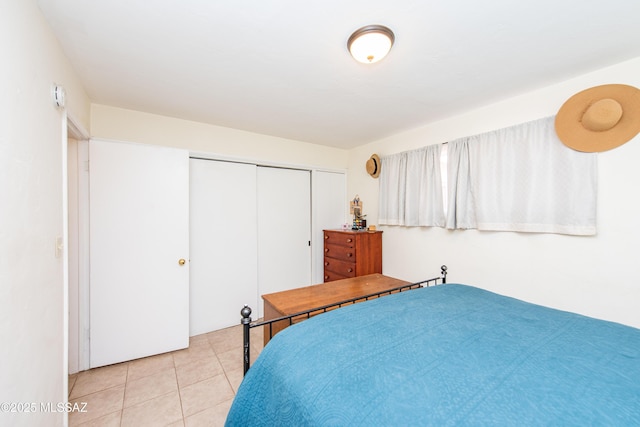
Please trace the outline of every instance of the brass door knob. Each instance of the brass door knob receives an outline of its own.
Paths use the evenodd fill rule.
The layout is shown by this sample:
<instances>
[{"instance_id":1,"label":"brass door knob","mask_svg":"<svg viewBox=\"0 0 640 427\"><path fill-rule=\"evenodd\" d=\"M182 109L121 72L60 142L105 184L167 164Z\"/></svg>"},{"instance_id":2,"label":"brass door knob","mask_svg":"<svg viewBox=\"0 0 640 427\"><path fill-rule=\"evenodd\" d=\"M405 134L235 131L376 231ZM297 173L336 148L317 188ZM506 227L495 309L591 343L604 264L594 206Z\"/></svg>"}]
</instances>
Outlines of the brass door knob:
<instances>
[{"instance_id":1,"label":"brass door knob","mask_svg":"<svg viewBox=\"0 0 640 427\"><path fill-rule=\"evenodd\" d=\"M179 259L178 264L181 266L185 265L186 261L185 259Z\"/></svg>"}]
</instances>

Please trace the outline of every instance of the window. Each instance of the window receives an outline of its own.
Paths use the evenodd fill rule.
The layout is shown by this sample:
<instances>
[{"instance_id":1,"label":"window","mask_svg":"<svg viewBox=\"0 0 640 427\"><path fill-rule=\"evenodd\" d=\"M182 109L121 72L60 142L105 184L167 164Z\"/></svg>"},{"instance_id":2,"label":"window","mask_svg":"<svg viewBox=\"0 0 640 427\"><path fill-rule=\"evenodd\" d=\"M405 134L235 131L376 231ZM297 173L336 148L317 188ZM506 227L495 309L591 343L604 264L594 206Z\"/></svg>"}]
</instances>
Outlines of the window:
<instances>
[{"instance_id":1,"label":"window","mask_svg":"<svg viewBox=\"0 0 640 427\"><path fill-rule=\"evenodd\" d=\"M450 229L469 229L590 235L596 232L597 160L596 153L583 153L572 150L560 142L555 132L553 116L519 125L453 141L444 146L440 144L382 158L382 167L380 177L380 224L412 226L445 226ZM446 222L441 222L446 210Z\"/></svg>"}]
</instances>

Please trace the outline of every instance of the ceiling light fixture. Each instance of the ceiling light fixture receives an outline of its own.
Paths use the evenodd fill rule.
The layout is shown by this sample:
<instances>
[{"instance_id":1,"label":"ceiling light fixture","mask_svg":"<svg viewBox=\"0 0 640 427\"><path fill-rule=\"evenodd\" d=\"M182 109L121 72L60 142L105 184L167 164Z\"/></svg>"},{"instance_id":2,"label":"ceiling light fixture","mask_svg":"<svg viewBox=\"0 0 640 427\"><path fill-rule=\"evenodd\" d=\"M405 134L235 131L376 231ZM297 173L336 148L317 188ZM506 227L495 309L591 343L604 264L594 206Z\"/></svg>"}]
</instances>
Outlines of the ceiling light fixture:
<instances>
[{"instance_id":1,"label":"ceiling light fixture","mask_svg":"<svg viewBox=\"0 0 640 427\"><path fill-rule=\"evenodd\" d=\"M348 49L352 56L358 61L364 63L373 63L381 60L388 54L394 42L395 38L394 33L387 27L380 25L369 25L356 30L349 38L347 44Z\"/></svg>"}]
</instances>

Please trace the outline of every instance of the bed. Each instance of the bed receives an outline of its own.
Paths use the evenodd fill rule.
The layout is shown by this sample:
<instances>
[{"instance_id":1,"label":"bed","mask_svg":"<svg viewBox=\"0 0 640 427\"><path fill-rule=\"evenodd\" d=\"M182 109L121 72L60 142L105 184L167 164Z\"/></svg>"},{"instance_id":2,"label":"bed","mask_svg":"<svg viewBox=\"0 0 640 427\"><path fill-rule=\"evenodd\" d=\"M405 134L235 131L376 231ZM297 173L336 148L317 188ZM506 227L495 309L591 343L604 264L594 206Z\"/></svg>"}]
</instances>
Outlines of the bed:
<instances>
[{"instance_id":1,"label":"bed","mask_svg":"<svg viewBox=\"0 0 640 427\"><path fill-rule=\"evenodd\" d=\"M226 426L297 426L500 425L594 425L623 426L640 425L640 329L535 305L463 284L443 284L390 295L324 313L287 328L272 339L246 374L228 414Z\"/></svg>"}]
</instances>

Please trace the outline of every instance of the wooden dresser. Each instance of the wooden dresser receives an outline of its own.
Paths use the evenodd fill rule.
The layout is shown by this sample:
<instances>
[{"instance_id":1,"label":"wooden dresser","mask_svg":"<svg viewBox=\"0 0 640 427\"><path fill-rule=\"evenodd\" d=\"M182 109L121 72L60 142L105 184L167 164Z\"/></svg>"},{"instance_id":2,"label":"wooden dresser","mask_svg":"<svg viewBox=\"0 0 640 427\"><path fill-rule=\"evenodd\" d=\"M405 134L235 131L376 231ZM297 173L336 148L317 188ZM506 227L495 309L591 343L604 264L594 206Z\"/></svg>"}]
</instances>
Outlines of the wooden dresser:
<instances>
[{"instance_id":1,"label":"wooden dresser","mask_svg":"<svg viewBox=\"0 0 640 427\"><path fill-rule=\"evenodd\" d=\"M377 273L382 273L382 231L324 230L324 283L336 280Z\"/></svg>"}]
</instances>

